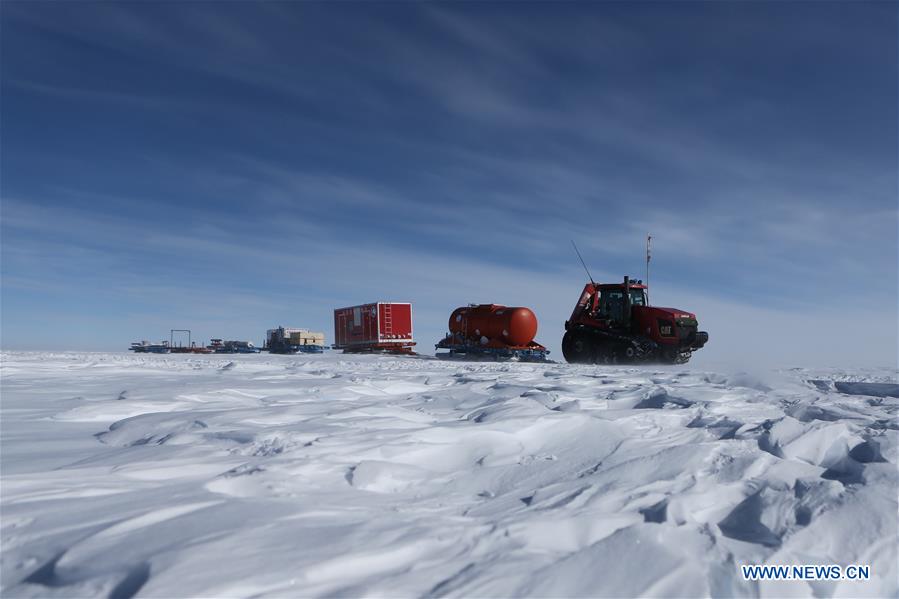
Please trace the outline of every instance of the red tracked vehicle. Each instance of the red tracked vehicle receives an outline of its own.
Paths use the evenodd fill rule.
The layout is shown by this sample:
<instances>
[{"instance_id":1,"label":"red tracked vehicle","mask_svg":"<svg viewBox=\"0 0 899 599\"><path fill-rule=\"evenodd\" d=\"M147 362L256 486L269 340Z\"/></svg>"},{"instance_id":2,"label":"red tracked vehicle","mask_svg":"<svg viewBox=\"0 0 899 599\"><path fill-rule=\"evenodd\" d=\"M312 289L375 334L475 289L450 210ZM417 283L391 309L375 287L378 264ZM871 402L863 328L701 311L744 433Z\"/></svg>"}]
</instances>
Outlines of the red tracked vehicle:
<instances>
[{"instance_id":1,"label":"red tracked vehicle","mask_svg":"<svg viewBox=\"0 0 899 599\"><path fill-rule=\"evenodd\" d=\"M698 323L695 314L678 309L648 306L646 288L641 281L633 281L625 276L622 284L597 284L592 281L586 284L569 320L565 322L565 333L562 342L562 354L569 363L623 363L646 362L686 363L694 351L703 347L708 340L708 332L698 331Z\"/></svg>"}]
</instances>

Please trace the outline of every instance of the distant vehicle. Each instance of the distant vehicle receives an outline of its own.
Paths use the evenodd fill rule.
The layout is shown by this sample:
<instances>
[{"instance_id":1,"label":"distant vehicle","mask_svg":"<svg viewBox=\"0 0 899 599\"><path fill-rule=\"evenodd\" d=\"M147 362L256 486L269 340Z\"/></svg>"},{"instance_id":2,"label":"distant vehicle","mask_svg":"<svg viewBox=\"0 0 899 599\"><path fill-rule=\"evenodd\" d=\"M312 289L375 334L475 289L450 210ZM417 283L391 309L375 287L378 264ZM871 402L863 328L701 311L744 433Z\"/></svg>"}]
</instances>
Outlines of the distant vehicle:
<instances>
[{"instance_id":1,"label":"distant vehicle","mask_svg":"<svg viewBox=\"0 0 899 599\"><path fill-rule=\"evenodd\" d=\"M155 353L159 354L166 353L170 353L169 343L165 341L160 341L162 342L154 344L144 340L132 343L129 350L138 353Z\"/></svg>"},{"instance_id":2,"label":"distant vehicle","mask_svg":"<svg viewBox=\"0 0 899 599\"><path fill-rule=\"evenodd\" d=\"M228 340L224 341L221 339L211 339L210 344L207 348L218 354L243 354L258 353L262 350L254 346L253 342L247 341Z\"/></svg>"},{"instance_id":3,"label":"distant vehicle","mask_svg":"<svg viewBox=\"0 0 899 599\"><path fill-rule=\"evenodd\" d=\"M372 303L336 309L334 311L335 342L333 349L342 349L346 353L369 353L373 352L388 353L411 354L416 343L413 339L412 310L410 303L387 302Z\"/></svg>"},{"instance_id":4,"label":"distant vehicle","mask_svg":"<svg viewBox=\"0 0 899 599\"><path fill-rule=\"evenodd\" d=\"M323 353L325 346L325 338L324 333L311 331L307 329L278 327L267 331L264 349L272 353L290 354L301 353Z\"/></svg>"},{"instance_id":5,"label":"distant vehicle","mask_svg":"<svg viewBox=\"0 0 899 599\"><path fill-rule=\"evenodd\" d=\"M536 315L527 307L509 307L493 304L470 304L469 306L457 308L451 315L448 324L449 332L446 337L436 344L436 350L446 349L449 353L437 355L440 357L488 357L496 359L512 359L524 361L545 361L549 350L534 341L538 325Z\"/></svg>"},{"instance_id":6,"label":"distant vehicle","mask_svg":"<svg viewBox=\"0 0 899 599\"><path fill-rule=\"evenodd\" d=\"M214 351L208 347L202 345L198 346L196 342L191 342L189 346L183 346L179 345L175 346L170 346L170 353L183 353L206 354L210 354Z\"/></svg>"},{"instance_id":7,"label":"distant vehicle","mask_svg":"<svg viewBox=\"0 0 899 599\"><path fill-rule=\"evenodd\" d=\"M196 341L192 341L192 331L188 329L170 329L170 339L168 346L171 353L184 353L207 354L213 353L212 349L202 345L197 345ZM186 346L181 344L180 342L176 344L174 340L175 333L187 333L188 337L188 342Z\"/></svg>"}]
</instances>

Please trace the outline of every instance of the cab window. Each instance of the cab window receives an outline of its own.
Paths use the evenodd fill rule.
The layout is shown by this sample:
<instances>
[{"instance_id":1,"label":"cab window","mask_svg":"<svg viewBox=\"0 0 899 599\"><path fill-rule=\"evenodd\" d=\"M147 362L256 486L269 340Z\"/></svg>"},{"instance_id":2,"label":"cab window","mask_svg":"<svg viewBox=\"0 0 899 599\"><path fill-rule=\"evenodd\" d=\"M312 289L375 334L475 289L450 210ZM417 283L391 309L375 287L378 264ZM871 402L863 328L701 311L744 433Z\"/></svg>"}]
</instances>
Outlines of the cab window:
<instances>
[{"instance_id":1,"label":"cab window","mask_svg":"<svg viewBox=\"0 0 899 599\"><path fill-rule=\"evenodd\" d=\"M603 290L600 297L600 302L599 311L601 316L607 318L614 320L620 320L624 304L624 295L623 290Z\"/></svg>"},{"instance_id":2,"label":"cab window","mask_svg":"<svg viewBox=\"0 0 899 599\"><path fill-rule=\"evenodd\" d=\"M645 297L645 293L643 289L630 289L631 304L635 306L646 306Z\"/></svg>"}]
</instances>

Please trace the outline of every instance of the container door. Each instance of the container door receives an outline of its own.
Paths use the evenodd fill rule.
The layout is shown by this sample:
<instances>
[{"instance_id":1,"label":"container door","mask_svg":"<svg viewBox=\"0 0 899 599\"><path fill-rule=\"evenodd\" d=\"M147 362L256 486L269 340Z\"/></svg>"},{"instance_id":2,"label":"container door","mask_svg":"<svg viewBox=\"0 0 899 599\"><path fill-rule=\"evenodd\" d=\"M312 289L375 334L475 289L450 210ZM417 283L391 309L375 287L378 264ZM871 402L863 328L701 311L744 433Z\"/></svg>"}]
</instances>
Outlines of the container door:
<instances>
[{"instance_id":1,"label":"container door","mask_svg":"<svg viewBox=\"0 0 899 599\"><path fill-rule=\"evenodd\" d=\"M394 339L408 340L412 339L412 335L411 304L392 304L390 307L390 332Z\"/></svg>"}]
</instances>

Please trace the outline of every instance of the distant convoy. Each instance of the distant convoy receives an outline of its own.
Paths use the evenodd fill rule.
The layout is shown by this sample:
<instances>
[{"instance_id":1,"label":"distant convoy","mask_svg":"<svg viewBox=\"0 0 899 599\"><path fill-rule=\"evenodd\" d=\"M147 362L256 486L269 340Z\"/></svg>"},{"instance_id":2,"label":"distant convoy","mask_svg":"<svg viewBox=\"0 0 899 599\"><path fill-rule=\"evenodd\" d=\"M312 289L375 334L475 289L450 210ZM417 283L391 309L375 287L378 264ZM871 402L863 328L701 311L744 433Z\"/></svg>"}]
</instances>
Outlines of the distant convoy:
<instances>
[{"instance_id":1,"label":"distant convoy","mask_svg":"<svg viewBox=\"0 0 899 599\"><path fill-rule=\"evenodd\" d=\"M220 339L211 339L209 346L198 346L194 341L185 346L175 344L170 341L162 341L158 343L151 343L144 341L132 343L129 349L137 353L181 353L210 354L214 353L225 354L235 354L258 353L262 351L249 341L224 341Z\"/></svg>"},{"instance_id":2,"label":"distant convoy","mask_svg":"<svg viewBox=\"0 0 899 599\"><path fill-rule=\"evenodd\" d=\"M137 353L154 353L158 354L169 353L188 353L199 354L226 353L230 354L239 353L258 353L260 350L254 346L252 342L246 341L224 341L220 339L211 339L209 346L198 346L192 339L192 331L185 329L170 329L170 340L157 343L151 343L144 341L132 343L129 349ZM186 346L175 342L175 333L187 333L187 341Z\"/></svg>"},{"instance_id":3,"label":"distant convoy","mask_svg":"<svg viewBox=\"0 0 899 599\"><path fill-rule=\"evenodd\" d=\"M561 347L565 360L571 363L637 363L641 362L686 363L694 351L702 348L708 341L708 332L699 331L695 314L683 310L649 306L646 284L625 276L621 284L597 284L590 277L566 325ZM508 307L496 304L471 304L455 309L450 315L447 335L435 344L438 358L458 358L547 362L548 349L535 341L538 325L536 315L528 307ZM414 354L412 307L410 303L394 302L376 302L334 309L334 349L349 353L381 353L407 355ZM131 351L146 353L256 353L263 351L280 354L321 353L327 348L324 333L298 328L279 327L267 330L264 346L258 349L250 341L225 341L213 338L208 346L199 346L190 340L190 330L171 330L170 341L153 344L143 341L131 344ZM188 333L187 345L175 344L175 332Z\"/></svg>"}]
</instances>

